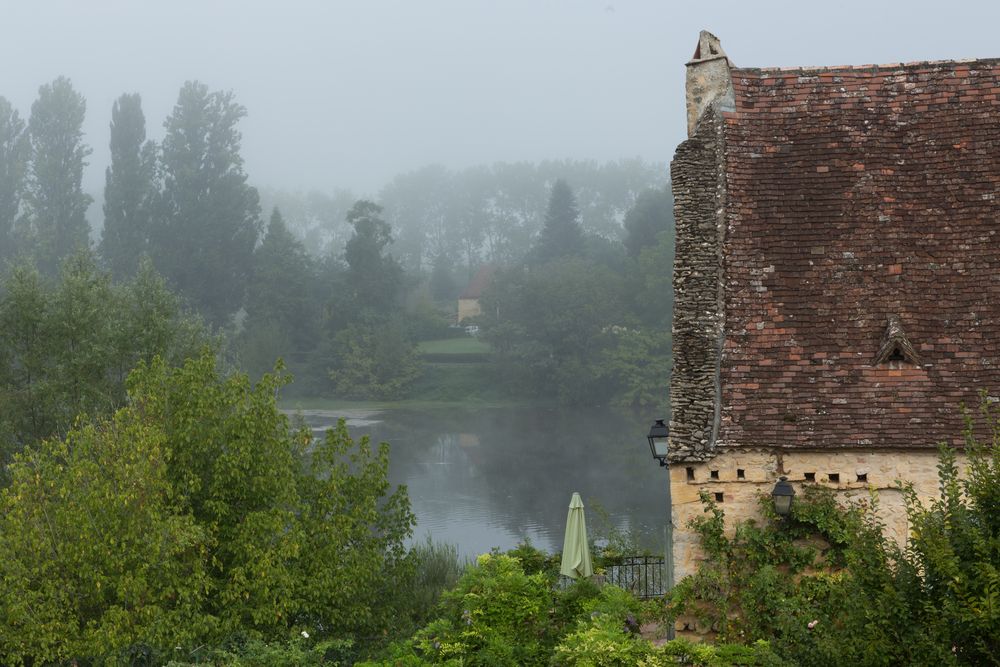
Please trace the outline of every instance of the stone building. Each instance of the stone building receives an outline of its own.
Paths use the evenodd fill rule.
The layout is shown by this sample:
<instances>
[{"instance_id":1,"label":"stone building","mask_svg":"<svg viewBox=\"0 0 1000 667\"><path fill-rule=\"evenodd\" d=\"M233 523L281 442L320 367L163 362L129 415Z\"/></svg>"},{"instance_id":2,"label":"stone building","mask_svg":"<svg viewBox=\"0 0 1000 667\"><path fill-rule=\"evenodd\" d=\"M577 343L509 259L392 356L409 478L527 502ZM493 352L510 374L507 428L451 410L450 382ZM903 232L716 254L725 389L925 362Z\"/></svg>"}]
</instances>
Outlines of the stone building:
<instances>
[{"instance_id":1,"label":"stone building","mask_svg":"<svg viewBox=\"0 0 1000 667\"><path fill-rule=\"evenodd\" d=\"M488 264L481 267L463 292L459 295L458 302L457 320L459 324L464 320L473 318L482 314L480 300L484 291L491 283L495 273L496 267Z\"/></svg>"},{"instance_id":2,"label":"stone building","mask_svg":"<svg viewBox=\"0 0 1000 667\"><path fill-rule=\"evenodd\" d=\"M745 518L757 512L756 495L769 492L782 474L794 484L828 485L847 496L878 488L883 519L898 540L908 533L896 480L910 480L923 497L937 493L936 445L963 442L961 405L978 406L980 391L1000 388L1000 59L789 69L737 68L726 56L717 38L704 31L687 69L688 139L678 147L671 167L676 223L675 297L670 435L674 573L677 580L694 570L700 553L687 521L702 512L698 491L712 493L730 518Z\"/></svg>"}]
</instances>

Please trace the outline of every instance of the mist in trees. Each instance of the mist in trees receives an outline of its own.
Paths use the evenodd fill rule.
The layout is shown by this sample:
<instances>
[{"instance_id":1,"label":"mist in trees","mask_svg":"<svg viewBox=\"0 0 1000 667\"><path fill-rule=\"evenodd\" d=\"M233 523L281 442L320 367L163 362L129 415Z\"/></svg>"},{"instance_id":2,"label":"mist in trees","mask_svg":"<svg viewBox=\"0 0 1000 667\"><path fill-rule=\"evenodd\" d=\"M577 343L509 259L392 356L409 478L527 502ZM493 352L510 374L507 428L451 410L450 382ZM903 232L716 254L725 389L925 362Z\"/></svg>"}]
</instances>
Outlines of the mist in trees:
<instances>
[{"instance_id":1,"label":"mist in trees","mask_svg":"<svg viewBox=\"0 0 1000 667\"><path fill-rule=\"evenodd\" d=\"M241 136L236 125L247 113L230 92L212 91L199 82L186 82L182 88L173 111L165 123L166 133L162 148L163 189L160 208L151 237L151 251L158 268L175 288L190 299L209 321L217 325L226 324L242 303L246 281L251 271L254 250L261 228L259 198L255 189L248 185L240 149Z\"/></svg>"},{"instance_id":2,"label":"mist in trees","mask_svg":"<svg viewBox=\"0 0 1000 667\"><path fill-rule=\"evenodd\" d=\"M28 148L25 124L18 113L5 98L0 97L0 262L14 255L15 249L15 226L24 193L26 170L28 162Z\"/></svg>"},{"instance_id":3,"label":"mist in trees","mask_svg":"<svg viewBox=\"0 0 1000 667\"><path fill-rule=\"evenodd\" d=\"M103 207L104 223L100 245L100 252L105 264L116 278L126 278L135 274L141 257L150 252L149 239L159 193L157 178L157 148L155 143L146 139L146 123L141 104L141 97L137 94L124 94L115 101L111 111L110 136L111 165L107 168Z\"/></svg>"},{"instance_id":4,"label":"mist in trees","mask_svg":"<svg viewBox=\"0 0 1000 667\"><path fill-rule=\"evenodd\" d=\"M107 415L125 402L127 375L138 363L159 356L176 364L206 346L219 347L197 316L187 312L146 260L140 264L136 277L118 284L97 267L93 254L82 249L63 262L58 278L47 277L26 261L17 262L0 280L0 417L0 470L10 459L10 455L45 438L63 435L78 414Z\"/></svg>"},{"instance_id":5,"label":"mist in trees","mask_svg":"<svg viewBox=\"0 0 1000 667\"><path fill-rule=\"evenodd\" d=\"M494 349L496 378L514 395L555 396L563 403L588 405L614 403L637 406L662 405L667 401L661 384L669 369L670 347L669 319L672 255L664 251L673 244L673 219L668 207L648 204L670 198L663 190L648 190L639 195L637 204L626 214L625 242L616 244L594 234L584 234L580 227L574 194L569 184L560 180L553 183L545 216L545 225L527 259L504 270L483 297L483 315L476 319ZM629 257L626 248L637 248L639 257Z\"/></svg>"},{"instance_id":6,"label":"mist in trees","mask_svg":"<svg viewBox=\"0 0 1000 667\"><path fill-rule=\"evenodd\" d=\"M78 249L89 247L89 226L85 213L93 199L82 190L83 170L91 150L83 141L82 125L86 111L85 100L65 77L59 77L51 83L40 86L38 98L32 106L28 126L30 159L25 195L26 207L23 232L26 247L34 257L39 268L47 275L55 275L61 259Z\"/></svg>"},{"instance_id":7,"label":"mist in trees","mask_svg":"<svg viewBox=\"0 0 1000 667\"><path fill-rule=\"evenodd\" d=\"M420 340L455 335L455 298L484 263L500 268L495 292L487 297L495 321L480 317L486 337L494 344L495 378L514 395L538 393L572 403L620 401L642 404L647 394L623 389L636 377L654 374L641 359L668 357L669 269L672 262L671 198L661 186L663 167L632 159L602 164L582 161L483 164L455 171L436 164L398 175L372 198L358 198L348 190L298 193L265 188L263 198L272 214L266 227L261 218L261 198L244 168L240 125L247 112L232 92L211 90L201 82L184 83L159 143L149 139L141 97L136 93L121 94L110 108L110 164L106 171L98 255L106 284L134 279L147 255L155 269L181 301L230 338L235 360L257 378L282 356L299 381L290 391L357 398L400 398L421 373L416 345ZM0 108L0 256L28 256L44 281L57 276L62 262L92 242L85 213L92 199L82 189L82 173L90 150L80 132L87 104L66 78L42 86L27 122L2 98ZM76 395L69 404L87 403Z\"/></svg>"}]
</instances>

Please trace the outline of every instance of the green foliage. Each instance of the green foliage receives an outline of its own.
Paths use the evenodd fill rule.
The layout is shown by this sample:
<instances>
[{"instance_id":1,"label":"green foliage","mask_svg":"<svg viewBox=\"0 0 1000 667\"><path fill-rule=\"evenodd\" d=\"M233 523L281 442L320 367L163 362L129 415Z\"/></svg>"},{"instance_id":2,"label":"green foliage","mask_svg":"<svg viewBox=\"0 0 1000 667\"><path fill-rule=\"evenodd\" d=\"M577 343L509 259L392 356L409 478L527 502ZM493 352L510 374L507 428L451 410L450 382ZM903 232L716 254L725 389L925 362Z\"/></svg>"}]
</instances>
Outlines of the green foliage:
<instances>
[{"instance_id":1,"label":"green foliage","mask_svg":"<svg viewBox=\"0 0 1000 667\"><path fill-rule=\"evenodd\" d=\"M6 462L10 454L44 438L65 433L78 414L108 415L125 401L125 377L136 364L159 355L176 364L211 341L201 323L185 315L176 299L146 261L137 275L132 281L112 286L108 276L98 271L90 254L81 252L65 260L58 283L44 280L34 268L22 262L14 266L0 282L0 435L6 453L0 462Z\"/></svg>"},{"instance_id":2,"label":"green foliage","mask_svg":"<svg viewBox=\"0 0 1000 667\"><path fill-rule=\"evenodd\" d=\"M402 323L396 318L387 318L350 325L335 336L333 367L330 373L339 396L350 398L396 399L401 397L410 384L419 376L421 369L415 346L406 336Z\"/></svg>"},{"instance_id":3,"label":"green foliage","mask_svg":"<svg viewBox=\"0 0 1000 667\"><path fill-rule=\"evenodd\" d=\"M638 283L634 288L636 296L636 312L645 324L670 330L673 306L673 292L674 232L672 228L667 231L659 233L654 244L645 246L640 250L638 258Z\"/></svg>"},{"instance_id":4,"label":"green foliage","mask_svg":"<svg viewBox=\"0 0 1000 667\"><path fill-rule=\"evenodd\" d=\"M28 164L28 137L25 131L25 123L7 99L0 96L0 262L14 255L15 241L15 223L19 213L24 192L26 172Z\"/></svg>"},{"instance_id":5,"label":"green foliage","mask_svg":"<svg viewBox=\"0 0 1000 667\"><path fill-rule=\"evenodd\" d=\"M57 273L62 260L80 248L88 248L90 227L85 214L93 199L82 191L82 178L86 157L92 152L83 142L83 123L86 111L86 102L66 77L60 77L40 87L38 99L33 103L28 124L30 159L25 200L26 208L24 236L40 270L50 276Z\"/></svg>"},{"instance_id":6,"label":"green foliage","mask_svg":"<svg viewBox=\"0 0 1000 667\"><path fill-rule=\"evenodd\" d=\"M320 332L321 303L315 262L306 252L302 244L289 232L279 211L275 209L272 213L266 236L254 254L254 265L247 291L246 316L240 338L243 366L254 378L270 370L277 356L285 359L291 371L298 377L313 381L319 364L315 351Z\"/></svg>"},{"instance_id":7,"label":"green foliage","mask_svg":"<svg viewBox=\"0 0 1000 667\"><path fill-rule=\"evenodd\" d=\"M449 302L457 298L460 290L452 272L451 264L443 255L434 261L429 281L429 285L432 297L437 302Z\"/></svg>"},{"instance_id":8,"label":"green foliage","mask_svg":"<svg viewBox=\"0 0 1000 667\"><path fill-rule=\"evenodd\" d=\"M285 379L267 374L255 387L243 376L220 377L213 355L207 353L174 369L159 360L141 365L129 378L129 404L111 418L82 422L63 440L49 440L18 455L11 467L12 483L0 496L0 655L6 665L84 659L112 662L126 653L178 657L238 635L270 642L308 634L318 639L352 640L357 647L386 635L403 606L396 592L410 589L414 564L402 546L414 524L405 489L391 490L387 479L388 446L352 441L343 422L316 442L307 430L294 432L275 405L275 392ZM247 664L288 664L294 658L279 654Z\"/></svg>"},{"instance_id":9,"label":"green foliage","mask_svg":"<svg viewBox=\"0 0 1000 667\"><path fill-rule=\"evenodd\" d=\"M574 630L568 633L555 648L550 664L554 667L588 666L593 667L629 667L641 664L655 652L650 642L637 637L638 623L643 611L643 605L629 593L613 586L604 586L597 597L590 600L582 608Z\"/></svg>"},{"instance_id":10,"label":"green foliage","mask_svg":"<svg viewBox=\"0 0 1000 667\"><path fill-rule=\"evenodd\" d=\"M642 191L660 185L664 172L663 166L634 159L600 164L594 162L570 160L479 165L460 171L451 171L439 166L430 166L399 175L382 189L378 199L398 236L392 250L410 271L418 271L445 261L465 269L466 280L483 260L509 266L525 258L541 229L552 186L558 178L573 183L581 227L587 234L617 239L621 232L620 222Z\"/></svg>"},{"instance_id":11,"label":"green foliage","mask_svg":"<svg viewBox=\"0 0 1000 667\"><path fill-rule=\"evenodd\" d=\"M669 330L651 329L638 330L617 327L612 329L616 344L603 350L600 366L601 376L610 382L616 389L613 400L616 405L644 408L655 407L663 410L667 408L668 398L663 380L670 375L672 337Z\"/></svg>"},{"instance_id":12,"label":"green foliage","mask_svg":"<svg viewBox=\"0 0 1000 667\"><path fill-rule=\"evenodd\" d=\"M605 267L585 259L569 258L550 262L527 271L502 272L483 297L484 312L501 312L501 321L484 318L482 336L496 351L495 361L501 378L511 390L522 395L557 395L564 403L591 404L604 402L609 399L607 383L601 381L598 365L602 351L611 343L610 330L626 317L624 283L620 277Z\"/></svg>"},{"instance_id":13,"label":"green foliage","mask_svg":"<svg viewBox=\"0 0 1000 667\"><path fill-rule=\"evenodd\" d=\"M566 182L561 179L555 181L551 189L548 206L541 232L536 246L533 250L534 258L541 263L557 258L578 256L582 253L584 246L583 232L579 222L579 210L572 190Z\"/></svg>"},{"instance_id":14,"label":"green foliage","mask_svg":"<svg viewBox=\"0 0 1000 667\"><path fill-rule=\"evenodd\" d=\"M971 426L967 433L968 478L960 479L955 452L941 448L940 496L925 507L907 484L902 487L912 534L904 550L885 536L876 512L877 500L841 508L830 492L812 488L794 501L792 517L780 522L771 512L768 497L760 503L768 521L762 525L746 522L737 525L734 532L725 531L723 512L705 496L706 515L693 523L708 557L697 573L677 585L668 608L668 617L692 615L717 632L720 640L741 643L766 639L779 655L802 665L850 664L885 665L994 664L998 649L997 570L1000 565L996 512L1000 485L1000 457L996 441L985 446L975 440ZM996 436L997 415L984 406L982 420Z\"/></svg>"},{"instance_id":15,"label":"green foliage","mask_svg":"<svg viewBox=\"0 0 1000 667\"><path fill-rule=\"evenodd\" d=\"M629 210L624 219L624 229L626 234L624 243L629 255L634 258L639 258L641 251L657 244L659 234L673 229L673 198L669 189L651 189L641 193L636 200L634 206Z\"/></svg>"},{"instance_id":16,"label":"green foliage","mask_svg":"<svg viewBox=\"0 0 1000 667\"><path fill-rule=\"evenodd\" d=\"M356 312L367 310L380 315L390 314L399 304L402 285L402 271L395 259L385 251L392 240L391 228L380 216L382 208L370 201L360 199L347 214L347 221L354 227L355 233L345 246L345 259L348 265L347 286Z\"/></svg>"},{"instance_id":17,"label":"green foliage","mask_svg":"<svg viewBox=\"0 0 1000 667\"><path fill-rule=\"evenodd\" d=\"M517 559L525 573L529 575L544 574L554 583L558 577L562 557L558 554L549 554L533 546L529 540L522 541L513 549L508 550L505 555ZM500 555L498 551L493 554Z\"/></svg>"},{"instance_id":18,"label":"green foliage","mask_svg":"<svg viewBox=\"0 0 1000 667\"><path fill-rule=\"evenodd\" d=\"M397 620L395 628L399 636L400 625L408 621L412 626L400 634L407 637L432 619L442 593L455 587L469 565L468 560L460 558L455 545L433 542L429 536L425 542L414 545L409 554L415 572L411 589L400 592L404 612Z\"/></svg>"},{"instance_id":19,"label":"green foliage","mask_svg":"<svg viewBox=\"0 0 1000 667\"><path fill-rule=\"evenodd\" d=\"M442 616L418 632L414 639L418 652L436 663L457 659L468 665L544 665L554 638L548 625L548 615L554 595L549 580L542 574L526 575L517 559L506 555L487 554L480 557L476 566L466 571L456 588L442 596Z\"/></svg>"},{"instance_id":20,"label":"green foliage","mask_svg":"<svg viewBox=\"0 0 1000 667\"><path fill-rule=\"evenodd\" d=\"M0 495L0 601L0 654L6 664L62 662L75 657L110 655L133 644L190 645L216 627L216 619L201 613L210 588L206 555L213 545L209 530L176 505L170 478L171 450L164 433L135 410L123 410L113 418L76 429L63 440L47 441L18 455L10 466L12 482Z\"/></svg>"},{"instance_id":21,"label":"green foliage","mask_svg":"<svg viewBox=\"0 0 1000 667\"><path fill-rule=\"evenodd\" d=\"M156 145L151 141L146 141L146 129L140 94L122 94L113 104L110 131L111 165L107 168L104 198L104 222L100 247L101 256L112 274L118 279L134 276L138 270L140 258L148 252L150 227L158 193L156 154Z\"/></svg>"},{"instance_id":22,"label":"green foliage","mask_svg":"<svg viewBox=\"0 0 1000 667\"><path fill-rule=\"evenodd\" d=\"M664 644L660 649L659 655L651 656L639 664L643 667L662 667L677 665L689 665L697 667L749 667L753 666L766 667L789 667L793 664L778 656L766 641L759 640L749 645L733 644L696 643L682 639L674 639Z\"/></svg>"},{"instance_id":23,"label":"green foliage","mask_svg":"<svg viewBox=\"0 0 1000 667\"><path fill-rule=\"evenodd\" d=\"M230 92L210 92L204 84L189 81L184 84L172 113L165 123L166 134L162 146L163 189L159 213L152 230L150 252L160 270L179 293L190 300L213 325L224 325L243 303L245 286L253 264L253 253L261 228L259 201L256 190L248 185L240 150L241 135L236 125L247 113Z\"/></svg>"},{"instance_id":24,"label":"green foliage","mask_svg":"<svg viewBox=\"0 0 1000 667\"><path fill-rule=\"evenodd\" d=\"M190 652L195 655L190 661L186 658L178 659L178 656L166 663L167 667L187 667L191 665L199 665L223 667L292 667L322 665L333 667L345 666L353 664L353 643L349 640L331 640L311 641L307 635L283 642L267 642L253 639L236 643L232 646L208 650L200 649Z\"/></svg>"}]
</instances>

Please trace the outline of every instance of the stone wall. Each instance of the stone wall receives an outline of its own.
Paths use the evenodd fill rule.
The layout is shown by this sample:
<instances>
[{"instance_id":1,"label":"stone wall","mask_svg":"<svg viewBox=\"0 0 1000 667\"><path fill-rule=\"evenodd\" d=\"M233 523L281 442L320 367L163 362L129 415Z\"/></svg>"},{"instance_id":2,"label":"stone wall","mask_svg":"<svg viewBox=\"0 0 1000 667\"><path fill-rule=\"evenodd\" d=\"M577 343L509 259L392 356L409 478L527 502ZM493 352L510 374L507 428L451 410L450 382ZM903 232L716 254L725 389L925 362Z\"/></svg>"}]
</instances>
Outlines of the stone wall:
<instances>
[{"instance_id":1,"label":"stone wall","mask_svg":"<svg viewBox=\"0 0 1000 667\"><path fill-rule=\"evenodd\" d=\"M686 104L689 136L693 135L698 124L709 107L715 106L723 111L735 110L735 93L731 75L731 66L718 38L709 32L701 31L694 56L686 65Z\"/></svg>"},{"instance_id":2,"label":"stone wall","mask_svg":"<svg viewBox=\"0 0 1000 667\"><path fill-rule=\"evenodd\" d=\"M715 108L709 108L691 137L679 145L671 165L671 173L676 226L676 249L673 273L674 301L673 337L673 365L670 384L671 419L670 424L670 452L672 460L703 460L710 457L718 420L718 379L723 321L721 251L724 228L725 181L721 167L723 155L723 120Z\"/></svg>"},{"instance_id":3,"label":"stone wall","mask_svg":"<svg viewBox=\"0 0 1000 667\"><path fill-rule=\"evenodd\" d=\"M834 488L846 503L852 498L867 497L872 488L878 491L880 517L885 523L887 533L901 545L908 536L909 528L902 496L896 487L896 481L902 479L912 483L919 497L926 502L938 494L938 452L924 450L902 451L776 451L757 448L724 449L709 462L672 463L670 474L673 532L674 582L694 573L704 557L698 543L698 537L688 526L691 520L704 514L699 495L702 489L713 495L726 516L727 526L750 518L761 519L757 497L762 493L770 494L779 476L786 475L800 494L804 483ZM677 620L677 631L684 632L696 631L693 619ZM959 456L960 470L965 457Z\"/></svg>"}]
</instances>

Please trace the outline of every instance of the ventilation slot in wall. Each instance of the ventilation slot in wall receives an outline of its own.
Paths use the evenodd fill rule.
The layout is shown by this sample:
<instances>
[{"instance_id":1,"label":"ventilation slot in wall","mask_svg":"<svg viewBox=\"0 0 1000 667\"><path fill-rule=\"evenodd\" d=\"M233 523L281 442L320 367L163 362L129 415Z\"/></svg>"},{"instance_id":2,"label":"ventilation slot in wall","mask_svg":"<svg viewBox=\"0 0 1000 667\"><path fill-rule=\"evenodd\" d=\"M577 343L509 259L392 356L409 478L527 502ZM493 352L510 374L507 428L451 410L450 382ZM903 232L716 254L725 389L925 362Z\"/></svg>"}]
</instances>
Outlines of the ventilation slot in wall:
<instances>
[{"instance_id":1,"label":"ventilation slot in wall","mask_svg":"<svg viewBox=\"0 0 1000 667\"><path fill-rule=\"evenodd\" d=\"M743 469L737 469L736 473L737 477L737 479L745 479L745 470Z\"/></svg>"},{"instance_id":2,"label":"ventilation slot in wall","mask_svg":"<svg viewBox=\"0 0 1000 667\"><path fill-rule=\"evenodd\" d=\"M810 482L814 482L815 480L815 472L806 472L805 474L804 472L804 477L805 481Z\"/></svg>"},{"instance_id":3,"label":"ventilation slot in wall","mask_svg":"<svg viewBox=\"0 0 1000 667\"><path fill-rule=\"evenodd\" d=\"M695 478L695 471L693 467L686 467L686 477L688 481L693 481Z\"/></svg>"},{"instance_id":4,"label":"ventilation slot in wall","mask_svg":"<svg viewBox=\"0 0 1000 667\"><path fill-rule=\"evenodd\" d=\"M719 478L719 471L717 470L711 470L710 473L710 478L714 480L718 480Z\"/></svg>"},{"instance_id":5,"label":"ventilation slot in wall","mask_svg":"<svg viewBox=\"0 0 1000 667\"><path fill-rule=\"evenodd\" d=\"M828 479L830 482L839 483L840 479L840 477L839 473L829 473L828 475Z\"/></svg>"},{"instance_id":6,"label":"ventilation slot in wall","mask_svg":"<svg viewBox=\"0 0 1000 667\"><path fill-rule=\"evenodd\" d=\"M868 478L868 477L867 473L858 473L857 476L857 481L860 482L867 482Z\"/></svg>"},{"instance_id":7,"label":"ventilation slot in wall","mask_svg":"<svg viewBox=\"0 0 1000 667\"><path fill-rule=\"evenodd\" d=\"M720 503L724 501L724 496L723 492L716 492L714 493L715 501Z\"/></svg>"}]
</instances>

